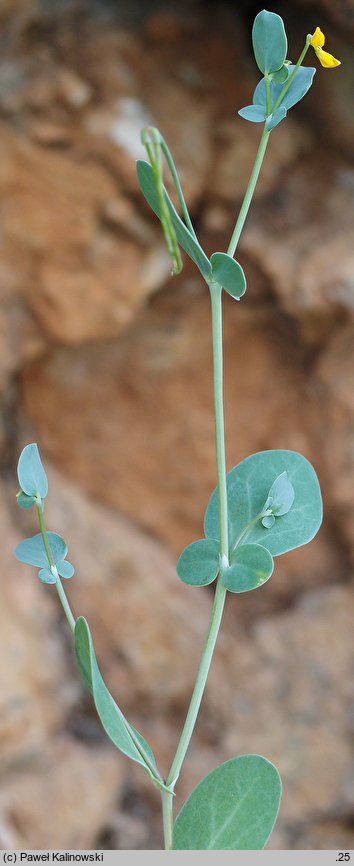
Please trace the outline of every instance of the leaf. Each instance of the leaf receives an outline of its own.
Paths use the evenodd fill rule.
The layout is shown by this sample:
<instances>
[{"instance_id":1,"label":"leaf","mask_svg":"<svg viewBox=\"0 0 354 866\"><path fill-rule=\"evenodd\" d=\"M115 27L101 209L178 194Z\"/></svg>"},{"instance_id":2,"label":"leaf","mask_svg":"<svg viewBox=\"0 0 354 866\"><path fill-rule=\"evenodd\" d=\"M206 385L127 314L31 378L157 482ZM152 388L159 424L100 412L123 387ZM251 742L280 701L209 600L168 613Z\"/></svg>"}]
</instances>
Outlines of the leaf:
<instances>
[{"instance_id":1,"label":"leaf","mask_svg":"<svg viewBox=\"0 0 354 866\"><path fill-rule=\"evenodd\" d=\"M288 79L289 75L289 68L290 64L286 62L279 70L272 74L272 79L275 83L280 84L284 84L287 79Z\"/></svg>"},{"instance_id":2,"label":"leaf","mask_svg":"<svg viewBox=\"0 0 354 866\"><path fill-rule=\"evenodd\" d=\"M264 516L261 521L263 526L268 529L272 528L275 522L275 518L273 514L269 514Z\"/></svg>"},{"instance_id":3,"label":"leaf","mask_svg":"<svg viewBox=\"0 0 354 866\"><path fill-rule=\"evenodd\" d=\"M263 10L256 17L253 25L252 34L252 38L254 53L257 65L264 74L267 73L275 72L282 67L286 58L287 50L287 39L282 18L277 14Z\"/></svg>"},{"instance_id":4,"label":"leaf","mask_svg":"<svg viewBox=\"0 0 354 866\"><path fill-rule=\"evenodd\" d=\"M249 591L261 586L269 579L273 572L274 568L274 562L272 557L268 550L259 544L245 544L236 548L231 556L230 567L223 571L222 576L222 582L228 590L237 593Z\"/></svg>"},{"instance_id":5,"label":"leaf","mask_svg":"<svg viewBox=\"0 0 354 866\"><path fill-rule=\"evenodd\" d=\"M24 493L30 496L34 496L38 495L42 498L45 498L48 492L48 483L45 471L41 461L37 444L33 443L26 446L21 453L18 463L18 477L20 486Z\"/></svg>"},{"instance_id":6,"label":"leaf","mask_svg":"<svg viewBox=\"0 0 354 866\"><path fill-rule=\"evenodd\" d=\"M34 496L30 496L25 493L21 490L20 490L16 497L17 501L17 503L20 507L24 509L28 509L33 506L35 502L35 498Z\"/></svg>"},{"instance_id":7,"label":"leaf","mask_svg":"<svg viewBox=\"0 0 354 866\"><path fill-rule=\"evenodd\" d=\"M46 568L43 568L39 570L38 576L41 581L46 584L55 584L56 582L56 577L52 572L48 565Z\"/></svg>"},{"instance_id":8,"label":"leaf","mask_svg":"<svg viewBox=\"0 0 354 866\"><path fill-rule=\"evenodd\" d=\"M244 272L240 264L228 254L215 252L211 257L212 276L224 289L227 293L238 300L243 296L246 291L246 280Z\"/></svg>"},{"instance_id":9,"label":"leaf","mask_svg":"<svg viewBox=\"0 0 354 866\"><path fill-rule=\"evenodd\" d=\"M288 110L303 98L311 86L316 69L311 67L306 67L300 66L297 71L287 91L282 99L280 104ZM256 87L253 96L253 102L258 105L266 106L266 95L265 80L263 78ZM285 86L272 81L270 85L271 105L275 106ZM290 64L288 68L290 77L296 66Z\"/></svg>"},{"instance_id":10,"label":"leaf","mask_svg":"<svg viewBox=\"0 0 354 866\"><path fill-rule=\"evenodd\" d=\"M257 123L258 122L264 122L266 118L266 111L264 105L253 104L245 107L239 110L238 113L240 116L249 121Z\"/></svg>"},{"instance_id":11,"label":"leaf","mask_svg":"<svg viewBox=\"0 0 354 866\"><path fill-rule=\"evenodd\" d=\"M24 563L35 566L44 568L48 568L48 560L41 533L39 533L34 536L23 541L18 544L15 550L15 555L17 559ZM64 559L68 551L64 539L59 535L49 531L47 535L48 540L53 559L56 565Z\"/></svg>"},{"instance_id":12,"label":"leaf","mask_svg":"<svg viewBox=\"0 0 354 866\"><path fill-rule=\"evenodd\" d=\"M229 508L229 541L231 550L244 533L243 542L259 543L268 549L272 556L279 555L307 543L314 537L322 522L322 503L319 483L315 472L310 463L301 455L294 451L280 450L259 452L245 459L227 475L228 502ZM272 528L267 529L258 521L247 530L248 525L261 514L273 483L283 471L286 471L295 493L294 503L290 511L283 516L277 517ZM218 494L214 491L209 502L205 518L205 533L207 537L219 540Z\"/></svg>"},{"instance_id":13,"label":"leaf","mask_svg":"<svg viewBox=\"0 0 354 866\"><path fill-rule=\"evenodd\" d=\"M67 579L71 578L74 574L75 570L72 564L66 560L63 560L57 564L57 568L59 575L63 578Z\"/></svg>"},{"instance_id":14,"label":"leaf","mask_svg":"<svg viewBox=\"0 0 354 866\"><path fill-rule=\"evenodd\" d=\"M174 849L181 850L261 850L266 845L275 823L279 808L281 796L281 780L278 772L272 763L258 755L245 755L227 761L207 775L197 786L185 803L176 819L173 838Z\"/></svg>"},{"instance_id":15,"label":"leaf","mask_svg":"<svg viewBox=\"0 0 354 866\"><path fill-rule=\"evenodd\" d=\"M265 126L267 131L271 131L273 129L285 118L287 114L287 109L282 104L278 109L267 117Z\"/></svg>"},{"instance_id":16,"label":"leaf","mask_svg":"<svg viewBox=\"0 0 354 866\"><path fill-rule=\"evenodd\" d=\"M179 216L164 186L166 199L169 211L178 242L185 251L197 266L205 278L209 279L211 275L211 264L199 244L192 235ZM154 176L150 164L143 160L137 160L137 173L139 184L145 198L150 206L157 216L161 219L159 203L154 181Z\"/></svg>"},{"instance_id":17,"label":"leaf","mask_svg":"<svg viewBox=\"0 0 354 866\"><path fill-rule=\"evenodd\" d=\"M116 747L127 756L141 765L155 782L161 787L166 788L159 777L153 753L143 737L129 724L108 690L101 675L96 658L89 626L84 618L80 616L75 625L75 649L79 668L85 683L93 697L98 715L105 731Z\"/></svg>"},{"instance_id":18,"label":"leaf","mask_svg":"<svg viewBox=\"0 0 354 866\"><path fill-rule=\"evenodd\" d=\"M266 507L271 507L273 515L280 516L288 513L293 504L295 496L294 488L289 479L286 471L284 471L274 481L269 491L266 504Z\"/></svg>"},{"instance_id":19,"label":"leaf","mask_svg":"<svg viewBox=\"0 0 354 866\"><path fill-rule=\"evenodd\" d=\"M211 583L216 577L219 571L219 543L213 540L204 538L189 545L182 553L177 563L176 569L178 575L182 581L190 585L199 586L203 586Z\"/></svg>"}]
</instances>

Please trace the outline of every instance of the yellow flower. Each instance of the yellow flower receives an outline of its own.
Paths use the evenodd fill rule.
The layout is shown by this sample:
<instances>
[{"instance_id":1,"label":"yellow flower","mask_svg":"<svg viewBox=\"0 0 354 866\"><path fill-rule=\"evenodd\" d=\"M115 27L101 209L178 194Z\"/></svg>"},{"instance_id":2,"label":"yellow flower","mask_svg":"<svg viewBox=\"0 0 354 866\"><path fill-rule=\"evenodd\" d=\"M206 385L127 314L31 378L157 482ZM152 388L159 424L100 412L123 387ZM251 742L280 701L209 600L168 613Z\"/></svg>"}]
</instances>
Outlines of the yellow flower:
<instances>
[{"instance_id":1,"label":"yellow flower","mask_svg":"<svg viewBox=\"0 0 354 866\"><path fill-rule=\"evenodd\" d=\"M317 27L311 39L309 44L313 47L317 56L320 61L321 65L326 68L333 68L341 64L341 61L337 60L334 56L327 52L323 50L323 46L325 42L325 37L323 33L319 27Z\"/></svg>"}]
</instances>

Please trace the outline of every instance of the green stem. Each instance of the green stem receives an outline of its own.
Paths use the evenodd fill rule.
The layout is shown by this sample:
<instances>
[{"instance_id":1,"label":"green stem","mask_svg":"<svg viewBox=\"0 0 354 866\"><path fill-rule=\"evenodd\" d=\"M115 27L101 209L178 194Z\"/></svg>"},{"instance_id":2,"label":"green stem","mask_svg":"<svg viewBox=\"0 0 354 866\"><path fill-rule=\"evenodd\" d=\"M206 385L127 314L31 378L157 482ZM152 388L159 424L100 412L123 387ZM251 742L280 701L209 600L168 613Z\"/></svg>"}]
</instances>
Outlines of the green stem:
<instances>
[{"instance_id":1,"label":"green stem","mask_svg":"<svg viewBox=\"0 0 354 866\"><path fill-rule=\"evenodd\" d=\"M44 522L42 505L36 502L36 506L40 529L49 565L51 569L55 568L56 576L56 584L55 584L59 597L72 632L75 630L75 619L72 612L58 573L55 564L51 551L48 539Z\"/></svg>"},{"instance_id":2,"label":"green stem","mask_svg":"<svg viewBox=\"0 0 354 866\"><path fill-rule=\"evenodd\" d=\"M215 283L211 288L214 382L215 429L216 441L216 456L219 500L221 568L228 566L228 515L226 477L226 466L224 432L223 385L222 328L222 306L221 302L222 288ZM190 704L185 723L178 746L167 780L167 785L174 787L180 772L194 729L205 687L222 618L223 611L226 595L226 590L221 581L221 575L219 573L208 632Z\"/></svg>"},{"instance_id":3,"label":"green stem","mask_svg":"<svg viewBox=\"0 0 354 866\"><path fill-rule=\"evenodd\" d=\"M244 199L238 217L230 242L227 252L229 256L234 256L241 233L245 222L252 199L264 157L270 134L264 127L260 141L259 146Z\"/></svg>"},{"instance_id":4,"label":"green stem","mask_svg":"<svg viewBox=\"0 0 354 866\"><path fill-rule=\"evenodd\" d=\"M162 809L165 850L173 850L173 794L161 789Z\"/></svg>"},{"instance_id":5,"label":"green stem","mask_svg":"<svg viewBox=\"0 0 354 866\"><path fill-rule=\"evenodd\" d=\"M310 46L310 41L307 40L304 47L303 51L301 53L292 73L288 78L272 110L274 113L280 105L294 78Z\"/></svg>"},{"instance_id":6,"label":"green stem","mask_svg":"<svg viewBox=\"0 0 354 866\"><path fill-rule=\"evenodd\" d=\"M174 786L177 780L192 736L204 691L216 642L221 622L226 594L226 589L218 578L207 637L204 648L199 668L193 693L182 734L178 746L171 768L166 781L167 785Z\"/></svg>"},{"instance_id":7,"label":"green stem","mask_svg":"<svg viewBox=\"0 0 354 866\"><path fill-rule=\"evenodd\" d=\"M223 397L223 359L222 326L222 289L220 285L216 284L210 287L212 319L213 363L214 393L215 428L216 458L218 487L219 509L220 539L220 556L227 567L228 563L229 546L228 541L228 513L226 471L225 439Z\"/></svg>"}]
</instances>

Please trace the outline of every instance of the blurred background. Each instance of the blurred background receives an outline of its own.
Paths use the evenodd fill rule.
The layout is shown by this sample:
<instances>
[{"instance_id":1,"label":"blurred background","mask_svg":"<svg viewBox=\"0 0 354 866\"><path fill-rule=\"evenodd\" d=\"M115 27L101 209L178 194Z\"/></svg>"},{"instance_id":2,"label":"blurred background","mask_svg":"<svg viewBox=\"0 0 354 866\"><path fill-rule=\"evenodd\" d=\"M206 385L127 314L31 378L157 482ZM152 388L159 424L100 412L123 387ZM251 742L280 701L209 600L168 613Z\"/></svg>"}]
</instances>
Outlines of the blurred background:
<instances>
[{"instance_id":1,"label":"blurred background","mask_svg":"<svg viewBox=\"0 0 354 866\"><path fill-rule=\"evenodd\" d=\"M0 844L2 848L161 848L160 801L142 770L117 753L106 739L76 671L71 638L54 589L40 584L33 569L17 564L12 551L20 539L37 531L35 515L16 509L16 463L23 444L37 440L50 478L50 494L46 504L47 527L65 536L77 575L66 587L75 613L89 619L104 677L129 718L149 740L164 773L169 769L188 705L211 608L212 590L186 588L175 575L175 561L184 546L202 535L203 512L215 483L209 298L198 272L186 261L181 277L172 277L160 229L137 188L134 159L141 156L140 127L159 125L173 152L197 229L208 254L227 246L257 148L261 128L239 119L235 110L249 102L259 76L251 55L250 29L261 3L119 0L1 0L0 5L0 225L1 535ZM225 383L228 468L256 450L279 447L298 450L314 463L325 497L325 525L309 547L278 559L273 579L259 591L228 599L224 624L197 728L178 786L177 809L198 781L220 762L241 753L259 752L277 764L283 778L284 795L279 821L268 847L296 849L354 849L352 656L354 531L354 407L353 64L354 14L352 1L275 0L270 8L285 17L292 60L296 61L307 33L321 25L330 51L343 62L336 70L323 70L311 51L305 63L318 66L313 89L273 134L238 256L248 277L248 293L241 305L225 297Z\"/></svg>"}]
</instances>

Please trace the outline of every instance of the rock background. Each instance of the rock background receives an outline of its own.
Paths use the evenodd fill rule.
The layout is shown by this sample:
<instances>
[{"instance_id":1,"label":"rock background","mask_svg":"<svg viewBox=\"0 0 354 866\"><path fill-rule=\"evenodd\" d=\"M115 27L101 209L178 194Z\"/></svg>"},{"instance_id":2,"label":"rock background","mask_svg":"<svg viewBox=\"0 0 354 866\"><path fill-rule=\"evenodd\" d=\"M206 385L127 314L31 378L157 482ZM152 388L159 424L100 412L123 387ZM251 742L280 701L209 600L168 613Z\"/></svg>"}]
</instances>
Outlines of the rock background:
<instances>
[{"instance_id":1,"label":"rock background","mask_svg":"<svg viewBox=\"0 0 354 866\"><path fill-rule=\"evenodd\" d=\"M1 530L0 846L4 848L160 848L159 801L142 773L114 751L104 737L76 671L70 637L54 592L37 582L33 569L17 566L11 551L24 534L38 531L32 515L15 509L15 468L20 448L37 440L51 478L46 522L66 538L77 572L68 589L74 610L89 617L105 677L134 724L146 734L164 771L168 769L186 711L211 608L212 592L184 587L175 576L174 563L183 546L201 535L203 511L215 482L208 294L188 261L181 276L173 280L158 225L143 203L134 175L141 125L158 124L172 148L200 236L209 252L226 247L257 147L259 129L236 118L235 109L249 101L257 78L249 47L250 24L262 3L218 4L217 20L209 3L33 2L18 0L0 5L0 240ZM354 534L354 403L352 377L354 348L353 141L353 4L288 0L271 6L285 17L293 58L298 56L305 34L322 25L330 50L344 61L337 71L318 70L312 92L274 133L240 249L250 288L242 305L225 300L226 421L229 467L257 449L284 447L302 451L316 466L324 492L327 519L312 546L279 559L274 577L260 592L228 599L225 621L197 729L178 787L177 808L200 778L221 761L243 752L261 752L276 763L284 779L283 809L268 847L298 849L354 848L352 657Z\"/></svg>"}]
</instances>

